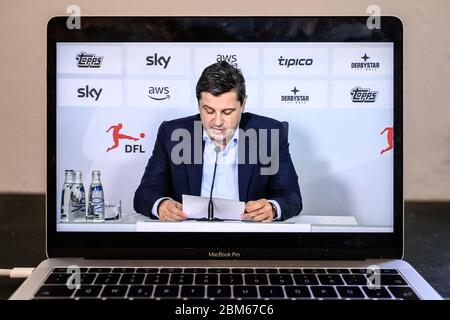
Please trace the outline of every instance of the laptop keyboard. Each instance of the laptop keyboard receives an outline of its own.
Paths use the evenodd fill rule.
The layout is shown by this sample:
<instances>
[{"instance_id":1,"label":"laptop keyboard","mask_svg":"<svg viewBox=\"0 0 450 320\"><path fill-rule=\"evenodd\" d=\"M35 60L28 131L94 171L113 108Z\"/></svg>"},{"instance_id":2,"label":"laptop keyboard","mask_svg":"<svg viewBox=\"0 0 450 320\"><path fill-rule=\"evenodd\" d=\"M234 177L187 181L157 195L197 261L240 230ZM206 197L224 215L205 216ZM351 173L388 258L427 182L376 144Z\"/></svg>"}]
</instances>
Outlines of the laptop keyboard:
<instances>
[{"instance_id":1,"label":"laptop keyboard","mask_svg":"<svg viewBox=\"0 0 450 320\"><path fill-rule=\"evenodd\" d=\"M80 268L80 279L81 285L79 289L69 289L67 283L72 274L68 273L66 268L54 268L35 295L35 299L63 298L68 299L93 298L102 299L116 298L137 299L294 299L418 299L416 294L397 270L391 269L380 269L378 286L374 288L368 281L369 277L364 269L336 269L292 268L105 268Z\"/></svg>"}]
</instances>

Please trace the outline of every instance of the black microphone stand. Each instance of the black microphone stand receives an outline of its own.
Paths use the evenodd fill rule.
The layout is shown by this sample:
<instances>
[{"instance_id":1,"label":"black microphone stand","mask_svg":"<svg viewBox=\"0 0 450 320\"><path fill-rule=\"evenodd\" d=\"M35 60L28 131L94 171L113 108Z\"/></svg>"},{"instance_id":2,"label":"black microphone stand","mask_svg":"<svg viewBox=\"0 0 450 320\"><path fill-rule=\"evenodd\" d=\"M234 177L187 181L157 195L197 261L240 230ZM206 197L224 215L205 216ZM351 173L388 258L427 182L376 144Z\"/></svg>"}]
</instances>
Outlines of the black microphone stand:
<instances>
[{"instance_id":1,"label":"black microphone stand","mask_svg":"<svg viewBox=\"0 0 450 320\"><path fill-rule=\"evenodd\" d=\"M216 153L215 163L214 168L212 183L211 187L209 200L208 207L208 217L199 219L198 221L223 221L222 219L214 217L214 206L212 198L213 191L215 179L217 165L218 155L221 150L220 146L216 146L214 150Z\"/></svg>"}]
</instances>

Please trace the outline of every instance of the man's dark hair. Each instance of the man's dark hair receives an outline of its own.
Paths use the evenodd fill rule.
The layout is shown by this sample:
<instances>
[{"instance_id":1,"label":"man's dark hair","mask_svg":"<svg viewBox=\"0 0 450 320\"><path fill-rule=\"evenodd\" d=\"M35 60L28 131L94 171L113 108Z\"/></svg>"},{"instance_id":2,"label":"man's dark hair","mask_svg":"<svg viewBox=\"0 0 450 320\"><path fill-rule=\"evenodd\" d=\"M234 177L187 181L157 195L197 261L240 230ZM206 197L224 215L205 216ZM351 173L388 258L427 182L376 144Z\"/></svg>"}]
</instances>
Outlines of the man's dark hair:
<instances>
[{"instance_id":1,"label":"man's dark hair","mask_svg":"<svg viewBox=\"0 0 450 320\"><path fill-rule=\"evenodd\" d=\"M237 97L242 106L246 96L245 80L241 71L225 61L221 61L213 64L204 69L196 85L196 92L197 100L199 101L201 96L201 92L208 92L215 96L234 90L236 91Z\"/></svg>"}]
</instances>

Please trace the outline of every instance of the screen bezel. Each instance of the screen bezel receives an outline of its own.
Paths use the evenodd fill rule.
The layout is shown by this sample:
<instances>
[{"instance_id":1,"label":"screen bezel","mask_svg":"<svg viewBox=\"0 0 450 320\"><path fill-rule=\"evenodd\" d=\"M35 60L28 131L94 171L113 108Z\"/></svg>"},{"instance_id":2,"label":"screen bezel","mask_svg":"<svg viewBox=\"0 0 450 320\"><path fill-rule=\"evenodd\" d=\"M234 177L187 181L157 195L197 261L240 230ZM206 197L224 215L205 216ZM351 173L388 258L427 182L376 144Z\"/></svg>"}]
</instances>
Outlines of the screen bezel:
<instances>
[{"instance_id":1,"label":"screen bezel","mask_svg":"<svg viewBox=\"0 0 450 320\"><path fill-rule=\"evenodd\" d=\"M315 259L382 259L401 258L403 253L403 120L402 116L403 102L403 28L401 20L396 17L380 17L380 29L370 30L366 28L365 32L348 34L338 32L326 34L321 29L308 35L300 32L289 39L282 39L274 32L262 33L252 32L242 33L224 32L228 26L251 22L255 31L261 28L275 25L279 28L290 28L294 25L317 23L330 28L345 25L359 27L366 26L368 16L312 17L275 16L269 17L114 17L83 17L81 19L81 29L68 29L66 25L68 17L55 17L49 20L47 27L47 186L46 205L47 235L46 244L48 257L120 258L125 259L219 259L211 256L210 252L236 252L228 259L281 259L292 260ZM392 42L394 46L394 164L393 233L253 233L249 235L242 233L191 233L89 232L57 232L56 176L56 42L201 42L236 42L240 41L261 42ZM150 28L166 28L173 33L149 33ZM177 34L182 29L185 33Z\"/></svg>"}]
</instances>

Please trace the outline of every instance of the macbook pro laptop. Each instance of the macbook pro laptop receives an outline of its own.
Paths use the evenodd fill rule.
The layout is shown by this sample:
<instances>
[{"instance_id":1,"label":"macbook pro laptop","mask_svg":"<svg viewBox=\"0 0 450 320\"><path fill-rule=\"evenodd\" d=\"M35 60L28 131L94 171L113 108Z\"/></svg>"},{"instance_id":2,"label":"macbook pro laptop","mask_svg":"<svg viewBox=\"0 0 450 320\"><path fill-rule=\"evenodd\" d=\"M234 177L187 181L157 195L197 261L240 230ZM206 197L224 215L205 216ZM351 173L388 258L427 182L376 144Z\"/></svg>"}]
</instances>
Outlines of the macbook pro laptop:
<instances>
[{"instance_id":1,"label":"macbook pro laptop","mask_svg":"<svg viewBox=\"0 0 450 320\"><path fill-rule=\"evenodd\" d=\"M78 25L69 17L54 17L47 24L47 157L46 246L48 259L42 262L10 299L323 299L441 299L436 292L403 258L403 26L397 17L375 17L377 24L365 17L81 17ZM203 191L212 172L203 165L210 136L202 130L198 94L199 80L211 64L238 70L245 79L245 107L242 112L239 128L253 122L257 143L271 141L263 136L269 131L255 124L272 124L284 142L278 150L279 160L274 152L260 152L265 144L255 147L257 159L253 165L232 163L238 171L223 171L217 157L210 199L224 204L222 214L235 215L236 219L214 219L204 204L209 202ZM182 142L184 122L196 120L200 125L200 163L193 163L177 162L161 149ZM176 201L202 219L172 221L153 208L156 201L140 188L149 178L156 188L162 188L161 198ZM240 218L239 208L266 197L274 214L266 223ZM181 130L177 134L163 135L168 127ZM157 159L172 164L155 169ZM230 143L243 144L248 140L235 137ZM212 92L212 101L222 95Z\"/></svg>"}]
</instances>

